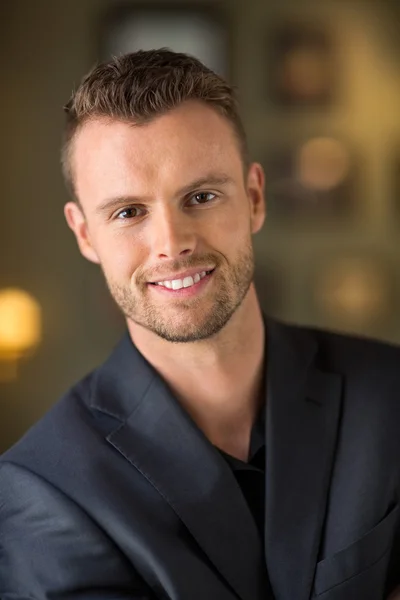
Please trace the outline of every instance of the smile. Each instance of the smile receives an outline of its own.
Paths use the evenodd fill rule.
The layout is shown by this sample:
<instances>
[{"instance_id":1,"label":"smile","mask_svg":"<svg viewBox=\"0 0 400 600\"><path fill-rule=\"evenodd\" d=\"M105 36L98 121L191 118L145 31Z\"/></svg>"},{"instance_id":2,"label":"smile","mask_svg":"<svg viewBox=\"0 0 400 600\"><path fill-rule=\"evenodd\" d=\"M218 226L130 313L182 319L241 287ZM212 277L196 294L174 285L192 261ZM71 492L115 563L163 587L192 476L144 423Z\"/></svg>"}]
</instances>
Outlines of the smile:
<instances>
[{"instance_id":1,"label":"smile","mask_svg":"<svg viewBox=\"0 0 400 600\"><path fill-rule=\"evenodd\" d=\"M164 287L168 289L177 290L190 287L198 283L202 279L204 279L207 275L211 273L211 271L203 271L192 276L188 276L182 279L165 280L158 282L154 282L154 285Z\"/></svg>"}]
</instances>

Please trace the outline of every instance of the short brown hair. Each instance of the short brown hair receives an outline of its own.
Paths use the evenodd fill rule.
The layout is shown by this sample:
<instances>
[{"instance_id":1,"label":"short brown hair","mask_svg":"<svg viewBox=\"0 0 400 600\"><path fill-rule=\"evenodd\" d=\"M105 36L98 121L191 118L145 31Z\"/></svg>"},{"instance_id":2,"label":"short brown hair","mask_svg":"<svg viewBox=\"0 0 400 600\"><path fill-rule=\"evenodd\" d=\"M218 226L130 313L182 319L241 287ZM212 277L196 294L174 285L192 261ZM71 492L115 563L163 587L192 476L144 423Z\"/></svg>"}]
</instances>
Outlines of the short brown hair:
<instances>
[{"instance_id":1,"label":"short brown hair","mask_svg":"<svg viewBox=\"0 0 400 600\"><path fill-rule=\"evenodd\" d=\"M68 186L74 194L73 176L71 166L71 144L76 133L83 124L92 119L101 117L144 124L174 108L187 100L199 100L211 105L231 122L238 140L244 164L247 165L247 141L242 121L239 114L237 99L233 88L225 80L192 56L162 48L157 50L141 51L120 56L96 66L85 76L65 107L66 119L62 152L62 164L64 176Z\"/></svg>"}]
</instances>

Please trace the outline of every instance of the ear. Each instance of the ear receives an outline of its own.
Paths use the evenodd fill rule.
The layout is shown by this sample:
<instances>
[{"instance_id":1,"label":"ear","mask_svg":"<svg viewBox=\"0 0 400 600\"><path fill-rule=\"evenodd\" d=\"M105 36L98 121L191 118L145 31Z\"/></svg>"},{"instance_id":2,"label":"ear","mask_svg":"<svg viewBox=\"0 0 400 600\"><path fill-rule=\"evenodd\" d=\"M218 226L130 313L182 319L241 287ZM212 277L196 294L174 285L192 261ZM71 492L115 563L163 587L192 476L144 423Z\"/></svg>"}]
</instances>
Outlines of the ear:
<instances>
[{"instance_id":1,"label":"ear","mask_svg":"<svg viewBox=\"0 0 400 600\"><path fill-rule=\"evenodd\" d=\"M264 172L262 166L258 163L252 163L248 169L247 182L247 194L250 202L251 224L251 232L254 234L258 232L263 225L266 216L265 199L264 195L265 181Z\"/></svg>"},{"instance_id":2,"label":"ear","mask_svg":"<svg viewBox=\"0 0 400 600\"><path fill-rule=\"evenodd\" d=\"M89 261L99 264L100 262L99 258L92 244L85 215L79 205L75 202L71 201L66 204L64 208L64 214L68 225L74 233L81 253Z\"/></svg>"}]
</instances>

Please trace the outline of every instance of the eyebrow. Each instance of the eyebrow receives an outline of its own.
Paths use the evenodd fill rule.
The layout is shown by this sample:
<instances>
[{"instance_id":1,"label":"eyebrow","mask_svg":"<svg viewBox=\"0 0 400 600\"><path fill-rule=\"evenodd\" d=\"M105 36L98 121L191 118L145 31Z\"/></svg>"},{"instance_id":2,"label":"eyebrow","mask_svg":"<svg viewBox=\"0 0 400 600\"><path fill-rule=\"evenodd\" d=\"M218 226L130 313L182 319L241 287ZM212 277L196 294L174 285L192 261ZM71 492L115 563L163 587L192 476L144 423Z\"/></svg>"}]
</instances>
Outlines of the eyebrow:
<instances>
[{"instance_id":1,"label":"eyebrow","mask_svg":"<svg viewBox=\"0 0 400 600\"><path fill-rule=\"evenodd\" d=\"M177 191L177 195L180 196L185 195L198 188L206 186L223 186L231 184L234 184L234 179L226 174L210 174L208 175L194 180ZM109 211L109 210L125 204L130 204L139 203L144 200L139 197L131 195L126 196L120 196L107 200L96 209L96 214L102 214Z\"/></svg>"}]
</instances>

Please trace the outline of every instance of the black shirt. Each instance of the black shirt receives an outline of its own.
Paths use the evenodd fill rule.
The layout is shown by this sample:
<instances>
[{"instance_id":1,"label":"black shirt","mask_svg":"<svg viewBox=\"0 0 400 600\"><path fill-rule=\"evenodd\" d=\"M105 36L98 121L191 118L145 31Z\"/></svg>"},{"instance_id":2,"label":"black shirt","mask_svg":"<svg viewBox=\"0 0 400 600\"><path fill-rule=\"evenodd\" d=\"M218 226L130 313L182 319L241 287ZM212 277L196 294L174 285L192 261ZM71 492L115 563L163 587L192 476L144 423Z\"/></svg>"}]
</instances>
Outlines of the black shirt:
<instances>
[{"instance_id":1,"label":"black shirt","mask_svg":"<svg viewBox=\"0 0 400 600\"><path fill-rule=\"evenodd\" d=\"M265 455L266 451L265 436L265 405L260 413L258 418L253 427L251 434L248 462L243 461L226 453L220 449L218 449L230 467L246 500L259 531L263 546L264 544L265 502Z\"/></svg>"}]
</instances>

